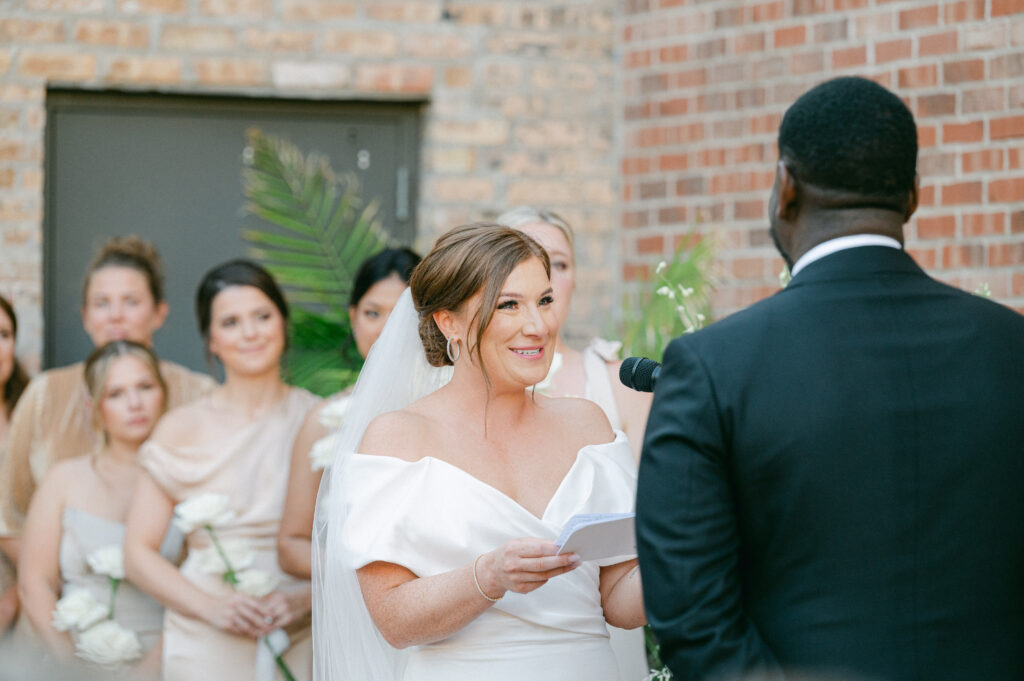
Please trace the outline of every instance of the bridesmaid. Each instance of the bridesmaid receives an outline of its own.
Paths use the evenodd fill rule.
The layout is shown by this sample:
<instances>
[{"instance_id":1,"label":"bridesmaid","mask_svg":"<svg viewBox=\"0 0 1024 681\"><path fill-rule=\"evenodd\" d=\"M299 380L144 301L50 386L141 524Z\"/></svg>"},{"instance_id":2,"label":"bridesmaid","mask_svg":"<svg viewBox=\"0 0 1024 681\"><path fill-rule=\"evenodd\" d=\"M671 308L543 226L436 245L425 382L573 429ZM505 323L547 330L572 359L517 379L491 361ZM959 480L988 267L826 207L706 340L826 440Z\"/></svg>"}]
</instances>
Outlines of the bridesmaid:
<instances>
[{"instance_id":1,"label":"bridesmaid","mask_svg":"<svg viewBox=\"0 0 1024 681\"><path fill-rule=\"evenodd\" d=\"M124 525L134 486L141 472L136 456L140 446L148 438L164 409L166 388L157 359L147 347L130 341L114 341L94 351L85 364L85 381L91 401L94 420L103 436L103 443L96 451L58 462L47 473L33 497L27 518L19 566L19 588L24 611L40 642L56 657L71 657L79 633L58 631L52 622L57 599L69 592L69 587L86 590L100 605L110 602L111 587L106 576L92 572L86 557L95 550L124 544ZM129 583L121 583L116 593L115 621L138 636L146 654L137 667L155 674L159 668L159 644L164 608ZM181 545L180 533L164 541L164 552L173 558Z\"/></svg>"},{"instance_id":2,"label":"bridesmaid","mask_svg":"<svg viewBox=\"0 0 1024 681\"><path fill-rule=\"evenodd\" d=\"M310 412L296 438L291 457L291 468L284 511L278 536L279 563L285 572L302 579L311 579L311 537L315 503L326 455L331 454L331 439L327 436L340 425L351 391L350 387ZM407 287L413 270L420 261L420 256L408 248L388 248L360 264L353 284L349 310L352 333L361 356L365 359L371 347L381 332L398 299Z\"/></svg>"},{"instance_id":3,"label":"bridesmaid","mask_svg":"<svg viewBox=\"0 0 1024 681\"><path fill-rule=\"evenodd\" d=\"M626 432L635 460L639 460L652 395L633 391L622 385L618 378L620 362L617 357L618 343L596 338L581 352L569 346L560 331L566 327L575 281L574 235L571 226L554 212L520 206L498 216L497 222L522 232L533 238L548 252L551 263L551 283L554 294L554 307L560 330L556 343L556 360L561 355L561 366L554 365L548 377L550 384L545 393L551 397L585 397L601 406L612 427ZM623 679L642 679L649 673L643 629L624 630L609 626L612 645Z\"/></svg>"},{"instance_id":4,"label":"bridesmaid","mask_svg":"<svg viewBox=\"0 0 1024 681\"><path fill-rule=\"evenodd\" d=\"M284 658L297 680L311 678L311 647L307 618L310 608L309 583L284 576L278 567L275 542L283 506L291 446L297 431L317 399L306 391L286 385L281 378L281 361L287 345L288 307L277 284L265 270L249 261L237 260L217 266L205 275L196 294L199 325L209 353L223 364L225 379L211 394L168 413L140 454L143 471L131 508L125 542L126 576L168 608L164 623L163 672L166 681L215 678L221 681L251 681L256 672L257 638L284 627L292 642ZM237 591L223 579L224 565L216 559L209 533L200 528L187 536L189 555L180 570L158 553L160 542L175 514L176 504L208 494L224 495L231 515L216 522L216 535L236 567L257 570L280 585L261 598Z\"/></svg>"},{"instance_id":5,"label":"bridesmaid","mask_svg":"<svg viewBox=\"0 0 1024 681\"><path fill-rule=\"evenodd\" d=\"M0 452L3 452L3 445L8 433L11 415L29 381L28 375L18 360L15 353L17 334L17 317L11 303L0 295Z\"/></svg>"},{"instance_id":6,"label":"bridesmaid","mask_svg":"<svg viewBox=\"0 0 1024 681\"><path fill-rule=\"evenodd\" d=\"M6 458L6 444L11 414L29 381L27 374L16 357L17 318L13 307L8 300L0 295L0 463ZM4 634L14 621L18 611L18 604L15 574L12 562L7 556L3 538L0 536L0 638Z\"/></svg>"},{"instance_id":7,"label":"bridesmaid","mask_svg":"<svg viewBox=\"0 0 1024 681\"><path fill-rule=\"evenodd\" d=\"M30 500L39 481L53 463L61 459L81 454L101 444L94 429L87 395L82 383L83 367L81 362L69 366L48 370L37 376L25 392L12 418L8 454L0 471L0 537L4 537L4 549L16 562L19 537ZM123 338L152 348L153 335L163 324L168 314L161 263L154 245L135 236L111 238L100 250L88 270L83 288L82 319L84 329L96 347ZM213 387L213 380L169 361L161 361L160 367L167 384L167 407L172 408L195 399Z\"/></svg>"}]
</instances>

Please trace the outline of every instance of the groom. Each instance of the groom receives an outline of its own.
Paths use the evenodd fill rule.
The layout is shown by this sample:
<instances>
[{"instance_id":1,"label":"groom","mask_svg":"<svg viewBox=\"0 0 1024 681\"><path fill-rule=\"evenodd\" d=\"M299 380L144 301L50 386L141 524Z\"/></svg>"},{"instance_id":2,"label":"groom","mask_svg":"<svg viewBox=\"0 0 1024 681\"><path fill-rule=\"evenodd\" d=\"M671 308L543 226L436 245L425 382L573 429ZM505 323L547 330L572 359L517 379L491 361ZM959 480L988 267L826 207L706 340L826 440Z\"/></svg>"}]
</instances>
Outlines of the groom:
<instances>
[{"instance_id":1,"label":"groom","mask_svg":"<svg viewBox=\"0 0 1024 681\"><path fill-rule=\"evenodd\" d=\"M646 607L664 659L679 680L719 679L759 670L773 678L780 670L841 671L881 680L1024 680L1024 318L1007 308L937 282L926 275L903 249L903 225L917 208L916 130L912 115L898 97L865 78L840 78L817 86L798 99L785 114L778 136L779 158L769 209L772 238L794 274L790 286L767 300L669 345L655 395L640 462L637 531Z\"/></svg>"}]
</instances>

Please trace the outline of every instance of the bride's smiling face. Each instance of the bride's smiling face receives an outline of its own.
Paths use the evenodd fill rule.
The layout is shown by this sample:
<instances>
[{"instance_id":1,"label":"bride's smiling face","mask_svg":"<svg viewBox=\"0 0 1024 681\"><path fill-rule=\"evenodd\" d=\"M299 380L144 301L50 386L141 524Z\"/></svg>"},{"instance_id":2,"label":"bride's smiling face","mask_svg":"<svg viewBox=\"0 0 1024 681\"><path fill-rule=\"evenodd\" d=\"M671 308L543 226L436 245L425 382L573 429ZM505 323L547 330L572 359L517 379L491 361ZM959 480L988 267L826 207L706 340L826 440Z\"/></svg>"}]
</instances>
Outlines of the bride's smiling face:
<instances>
[{"instance_id":1,"label":"bride's smiling face","mask_svg":"<svg viewBox=\"0 0 1024 681\"><path fill-rule=\"evenodd\" d=\"M558 328L551 283L540 258L531 257L518 265L509 275L500 289L493 315L480 340L480 356L493 389L497 390L514 387L523 388L536 384L545 378L553 357ZM474 317L482 296L478 294L463 308L468 311L464 323ZM471 348L476 330L469 335Z\"/></svg>"}]
</instances>

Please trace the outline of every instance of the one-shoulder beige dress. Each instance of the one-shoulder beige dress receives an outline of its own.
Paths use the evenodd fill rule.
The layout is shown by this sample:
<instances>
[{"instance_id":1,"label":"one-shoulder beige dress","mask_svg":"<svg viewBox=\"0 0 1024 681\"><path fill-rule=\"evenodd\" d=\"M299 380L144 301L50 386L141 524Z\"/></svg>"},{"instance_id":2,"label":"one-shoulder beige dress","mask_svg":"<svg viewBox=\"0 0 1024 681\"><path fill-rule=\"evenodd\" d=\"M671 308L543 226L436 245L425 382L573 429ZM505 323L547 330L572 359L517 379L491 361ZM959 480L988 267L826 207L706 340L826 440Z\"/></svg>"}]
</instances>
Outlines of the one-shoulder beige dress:
<instances>
[{"instance_id":1,"label":"one-shoulder beige dress","mask_svg":"<svg viewBox=\"0 0 1024 681\"><path fill-rule=\"evenodd\" d=\"M318 399L303 389L292 388L286 398L267 415L219 440L172 450L150 441L140 449L140 463L176 503L206 492L228 495L234 519L215 528L219 541L245 537L255 547L255 558L250 568L266 571L281 579L278 590L305 588L306 583L286 575L277 564L276 537L283 510L292 445L300 426ZM163 661L164 681L194 681L201 678L222 681L251 681L254 677L257 643L254 639L233 635L167 608L164 618ZM218 575L205 573L199 568L199 551L210 546L208 535L203 529L190 533L186 539L189 555L180 568L184 576L209 594L227 596L233 588ZM286 630L293 643L283 658L298 681L312 679L312 649L308 620ZM183 409L208 410L210 397L204 397Z\"/></svg>"}]
</instances>

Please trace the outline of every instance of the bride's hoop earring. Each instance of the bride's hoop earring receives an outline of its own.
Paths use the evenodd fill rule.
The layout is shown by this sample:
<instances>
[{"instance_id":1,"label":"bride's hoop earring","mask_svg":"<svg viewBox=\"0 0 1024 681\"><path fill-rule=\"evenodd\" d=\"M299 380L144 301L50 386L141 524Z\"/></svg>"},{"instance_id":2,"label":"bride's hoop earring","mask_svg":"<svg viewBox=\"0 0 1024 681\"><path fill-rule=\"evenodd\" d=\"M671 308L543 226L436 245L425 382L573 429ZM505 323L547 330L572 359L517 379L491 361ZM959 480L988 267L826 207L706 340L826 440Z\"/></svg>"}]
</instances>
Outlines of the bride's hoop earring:
<instances>
[{"instance_id":1,"label":"bride's hoop earring","mask_svg":"<svg viewBox=\"0 0 1024 681\"><path fill-rule=\"evenodd\" d=\"M446 349L446 353L449 360L454 364L461 356L461 346L458 339L455 336L447 337ZM455 343L455 352L453 352L452 345L453 339Z\"/></svg>"}]
</instances>

